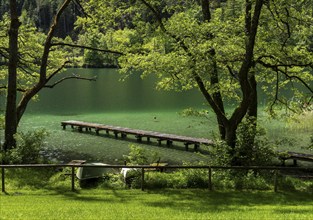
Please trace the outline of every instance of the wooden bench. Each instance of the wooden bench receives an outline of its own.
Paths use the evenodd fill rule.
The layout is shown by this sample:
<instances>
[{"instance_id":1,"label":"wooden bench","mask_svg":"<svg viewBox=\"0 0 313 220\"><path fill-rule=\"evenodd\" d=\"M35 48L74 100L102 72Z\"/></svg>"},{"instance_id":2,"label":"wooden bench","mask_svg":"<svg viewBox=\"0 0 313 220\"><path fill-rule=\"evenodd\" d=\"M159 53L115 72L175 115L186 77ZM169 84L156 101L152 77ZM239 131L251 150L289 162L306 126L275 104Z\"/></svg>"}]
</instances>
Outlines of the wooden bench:
<instances>
[{"instance_id":1,"label":"wooden bench","mask_svg":"<svg viewBox=\"0 0 313 220\"><path fill-rule=\"evenodd\" d=\"M283 167L284 165L285 167L285 161L290 159L293 160L293 165L295 166L299 165L297 163L298 160L304 161L313 162L313 155L311 154L300 153L288 151L286 152L280 152L279 158L281 159Z\"/></svg>"},{"instance_id":2,"label":"wooden bench","mask_svg":"<svg viewBox=\"0 0 313 220\"><path fill-rule=\"evenodd\" d=\"M153 163L149 165L152 166L157 166L157 168L149 168L146 170L157 171L164 172L166 168L167 165L168 167L168 163L156 162L158 163Z\"/></svg>"}]
</instances>

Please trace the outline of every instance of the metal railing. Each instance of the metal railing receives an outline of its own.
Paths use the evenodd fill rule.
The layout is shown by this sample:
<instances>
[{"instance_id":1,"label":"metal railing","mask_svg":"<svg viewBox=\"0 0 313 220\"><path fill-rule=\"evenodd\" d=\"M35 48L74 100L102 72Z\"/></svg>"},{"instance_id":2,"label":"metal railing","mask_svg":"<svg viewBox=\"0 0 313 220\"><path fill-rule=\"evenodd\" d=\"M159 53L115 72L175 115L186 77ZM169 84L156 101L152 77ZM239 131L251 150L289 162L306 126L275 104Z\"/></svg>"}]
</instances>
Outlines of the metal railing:
<instances>
[{"instance_id":1,"label":"metal railing","mask_svg":"<svg viewBox=\"0 0 313 220\"><path fill-rule=\"evenodd\" d=\"M2 180L2 192L6 192L5 183L5 169L28 168L63 168L67 167L71 168L71 190L75 192L75 168L82 167L91 167L98 168L96 167L109 168L114 168L118 169L125 168L132 168L141 169L141 190L144 190L145 169L152 169L150 168L158 169L162 168L169 169L208 169L208 189L213 191L212 176L212 170L267 170L274 171L274 191L277 192L278 190L278 171L285 170L296 170L309 171L313 172L313 168L307 167L287 167L265 166L189 166L171 165L163 167L158 166L142 165L102 165L80 164L21 164L17 165L0 165L2 172L1 178Z\"/></svg>"}]
</instances>

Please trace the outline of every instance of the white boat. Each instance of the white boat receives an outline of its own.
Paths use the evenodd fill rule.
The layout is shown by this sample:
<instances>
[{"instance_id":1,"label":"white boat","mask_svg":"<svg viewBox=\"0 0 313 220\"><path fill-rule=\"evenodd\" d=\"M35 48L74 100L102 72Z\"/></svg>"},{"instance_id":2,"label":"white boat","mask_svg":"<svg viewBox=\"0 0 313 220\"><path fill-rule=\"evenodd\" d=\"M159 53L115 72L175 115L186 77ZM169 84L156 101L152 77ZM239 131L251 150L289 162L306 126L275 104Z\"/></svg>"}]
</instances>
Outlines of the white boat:
<instances>
[{"instance_id":1,"label":"white boat","mask_svg":"<svg viewBox=\"0 0 313 220\"><path fill-rule=\"evenodd\" d=\"M93 179L100 178L106 176L106 174L111 173L113 172L112 168L100 167L79 167L77 171L76 176L79 180ZM84 163L84 165L107 165L109 164L99 163Z\"/></svg>"}]
</instances>

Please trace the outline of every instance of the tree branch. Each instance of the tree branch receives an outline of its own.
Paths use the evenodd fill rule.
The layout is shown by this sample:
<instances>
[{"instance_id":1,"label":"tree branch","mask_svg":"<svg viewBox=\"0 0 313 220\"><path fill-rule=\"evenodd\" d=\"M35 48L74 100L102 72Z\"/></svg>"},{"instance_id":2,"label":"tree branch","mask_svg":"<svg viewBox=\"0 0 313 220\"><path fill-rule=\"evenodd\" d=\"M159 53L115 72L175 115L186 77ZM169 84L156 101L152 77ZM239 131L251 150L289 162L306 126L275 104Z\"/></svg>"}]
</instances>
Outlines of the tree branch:
<instances>
[{"instance_id":1,"label":"tree branch","mask_svg":"<svg viewBox=\"0 0 313 220\"><path fill-rule=\"evenodd\" d=\"M258 63L267 68L269 68L277 72L279 72L286 76L289 79L296 79L301 82L304 86L305 87L313 94L313 88L310 87L308 83L304 81L301 77L294 75L290 75L286 72L288 71L281 70L279 67L291 68L294 67L312 67L313 64L312 63L306 64L279 64L275 65L266 63L264 61L258 60Z\"/></svg>"},{"instance_id":2,"label":"tree branch","mask_svg":"<svg viewBox=\"0 0 313 220\"><path fill-rule=\"evenodd\" d=\"M73 76L65 77L57 81L51 85L45 85L44 88L53 88L57 85L61 83L66 80L73 79L85 80L92 81L96 81L96 77L91 78L81 77L77 75L73 74Z\"/></svg>"},{"instance_id":3,"label":"tree branch","mask_svg":"<svg viewBox=\"0 0 313 220\"><path fill-rule=\"evenodd\" d=\"M275 95L274 99L271 104L269 109L270 113L273 113L274 112L273 109L277 102L281 103L282 104L290 111L294 113L296 113L296 111L290 107L289 106L287 102L280 99L279 96L279 73L280 71L277 67L276 72L276 76L275 91Z\"/></svg>"},{"instance_id":4,"label":"tree branch","mask_svg":"<svg viewBox=\"0 0 313 220\"><path fill-rule=\"evenodd\" d=\"M162 19L156 9L150 4L146 1L144 0L140 0L147 8L151 10L152 14L153 13L157 20L159 24L162 31L166 33L168 33L162 21Z\"/></svg>"},{"instance_id":5,"label":"tree branch","mask_svg":"<svg viewBox=\"0 0 313 220\"><path fill-rule=\"evenodd\" d=\"M40 83L45 83L46 81L47 68L49 55L51 44L52 39L55 31L59 22L59 20L62 14L72 0L64 0L64 1L62 5L55 16L52 24L50 27L46 40L44 44L44 50L41 61L40 74Z\"/></svg>"},{"instance_id":6,"label":"tree branch","mask_svg":"<svg viewBox=\"0 0 313 220\"><path fill-rule=\"evenodd\" d=\"M161 16L160 16L158 11L150 4L146 1L144 0L140 0L145 6L149 8L156 18L159 24L162 31L166 34L173 38L188 54L192 59L193 57L189 51L189 49L188 48L180 37L175 35L175 34L170 33L165 27L162 21L162 20Z\"/></svg>"},{"instance_id":7,"label":"tree branch","mask_svg":"<svg viewBox=\"0 0 313 220\"><path fill-rule=\"evenodd\" d=\"M279 74L277 70L276 73L276 78L275 93L275 97L271 105L270 106L270 112L273 112L273 108L276 103L279 99L278 97L279 91Z\"/></svg>"},{"instance_id":8,"label":"tree branch","mask_svg":"<svg viewBox=\"0 0 313 220\"><path fill-rule=\"evenodd\" d=\"M234 72L232 68L228 65L226 65L227 68L230 74L234 79L238 80L238 73Z\"/></svg>"},{"instance_id":9,"label":"tree branch","mask_svg":"<svg viewBox=\"0 0 313 220\"><path fill-rule=\"evenodd\" d=\"M27 90L26 89L18 88L17 87L17 91L22 92L26 92ZM7 88L7 86L0 86L0 90L8 89Z\"/></svg>"},{"instance_id":10,"label":"tree branch","mask_svg":"<svg viewBox=\"0 0 313 220\"><path fill-rule=\"evenodd\" d=\"M290 63L290 60L288 64L283 62L277 58L271 55L264 55L259 57L258 57L255 62L260 64L264 66L265 67L286 67L290 68L297 67L309 67L313 69L313 62L305 63L296 63L297 61L293 63ZM276 64L272 64L266 63L263 61L261 60L264 58L269 58L275 60ZM285 58L288 59L288 58L289 57Z\"/></svg>"},{"instance_id":11,"label":"tree branch","mask_svg":"<svg viewBox=\"0 0 313 220\"><path fill-rule=\"evenodd\" d=\"M270 12L273 18L276 22L276 26L284 33L287 35L285 39L281 39L283 40L281 47L281 51L282 50L284 49L286 45L288 40L290 39L292 34L291 32L291 28L289 23L288 21L290 17L291 19L290 13L288 9L288 7L292 7L289 5L285 5L284 10L286 14L287 19L285 20L282 18L281 13L283 12L279 12L278 7L281 7L281 5L277 6L275 3L275 1L272 1L272 3L274 7L274 11L273 12L269 4L267 5ZM286 27L286 30L280 26L282 25L278 24L281 23ZM302 20L301 22L303 22Z\"/></svg>"},{"instance_id":12,"label":"tree branch","mask_svg":"<svg viewBox=\"0 0 313 220\"><path fill-rule=\"evenodd\" d=\"M21 70L21 71L30 76L34 78L38 76L36 76L31 72L31 71L27 69L29 67L27 65L23 64L20 62L19 61L18 66Z\"/></svg>"},{"instance_id":13,"label":"tree branch","mask_svg":"<svg viewBox=\"0 0 313 220\"><path fill-rule=\"evenodd\" d=\"M107 53L111 53L120 55L124 55L124 53L117 51L102 49L91 47L87 46L79 45L72 44L59 42L60 43L53 43L52 42L51 47L56 46L66 46L76 48L86 49L91 50Z\"/></svg>"},{"instance_id":14,"label":"tree branch","mask_svg":"<svg viewBox=\"0 0 313 220\"><path fill-rule=\"evenodd\" d=\"M279 71L282 72L287 78L291 79L295 79L301 82L304 86L306 88L313 94L313 90L309 85L309 84L304 81L301 77L294 75L290 75L283 71Z\"/></svg>"},{"instance_id":15,"label":"tree branch","mask_svg":"<svg viewBox=\"0 0 313 220\"><path fill-rule=\"evenodd\" d=\"M0 47L0 55L7 59L9 58L9 55L8 48Z\"/></svg>"},{"instance_id":16,"label":"tree branch","mask_svg":"<svg viewBox=\"0 0 313 220\"><path fill-rule=\"evenodd\" d=\"M74 5L75 3L78 7L80 12L86 17L92 18L85 12L85 11L79 0L74 0Z\"/></svg>"},{"instance_id":17,"label":"tree branch","mask_svg":"<svg viewBox=\"0 0 313 220\"><path fill-rule=\"evenodd\" d=\"M58 73L65 68L66 64L70 63L70 61L65 61L61 67L60 67L50 75L47 79L45 83L47 83Z\"/></svg>"}]
</instances>

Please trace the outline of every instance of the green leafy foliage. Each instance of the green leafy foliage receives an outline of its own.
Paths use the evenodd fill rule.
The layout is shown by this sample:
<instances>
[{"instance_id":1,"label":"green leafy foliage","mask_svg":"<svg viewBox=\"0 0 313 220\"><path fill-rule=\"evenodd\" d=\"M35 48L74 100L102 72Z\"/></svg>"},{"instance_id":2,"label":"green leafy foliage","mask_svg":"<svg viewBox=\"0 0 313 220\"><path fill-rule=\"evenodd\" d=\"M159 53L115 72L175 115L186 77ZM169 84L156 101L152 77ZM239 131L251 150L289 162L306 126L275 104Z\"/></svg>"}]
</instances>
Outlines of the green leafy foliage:
<instances>
[{"instance_id":1,"label":"green leafy foliage","mask_svg":"<svg viewBox=\"0 0 313 220\"><path fill-rule=\"evenodd\" d=\"M39 76L41 60L41 56L43 53L43 46L47 36L43 33L38 31L32 22L28 20L28 15L26 11L23 11L20 20L22 24L19 30L19 56L18 75L18 91L23 92L33 87L37 84L39 80ZM48 78L56 73L61 66L69 59L66 58L70 57L69 53L60 46L55 46L50 52L50 57L48 63L46 77ZM0 35L2 40L0 42L0 47L6 61L8 60L8 54L7 50L8 46L8 39L7 34L9 26L9 18L7 14L5 14L0 22ZM0 70L0 86L6 86L7 71L8 65L1 65ZM58 41L58 38L55 38L55 41Z\"/></svg>"},{"instance_id":2,"label":"green leafy foliage","mask_svg":"<svg viewBox=\"0 0 313 220\"><path fill-rule=\"evenodd\" d=\"M243 166L261 166L272 165L277 157L275 148L277 143L269 141L266 136L266 131L262 128L256 128L250 124L252 122L248 119L245 119L240 125L237 132L237 140L235 148L233 149L227 145L224 141L219 140L215 141L215 146L213 147L211 152L214 159L213 165L217 165L228 166L232 164L232 161L236 161L236 164Z\"/></svg>"},{"instance_id":3,"label":"green leafy foliage","mask_svg":"<svg viewBox=\"0 0 313 220\"><path fill-rule=\"evenodd\" d=\"M126 164L131 165L147 165L157 161L159 157L157 152L152 151L150 152L141 147L134 145L130 145L130 151L128 155L123 156L126 163ZM127 176L124 180L126 184L127 185L132 188L140 188L141 184L141 169L135 169L127 171Z\"/></svg>"},{"instance_id":4,"label":"green leafy foliage","mask_svg":"<svg viewBox=\"0 0 313 220\"><path fill-rule=\"evenodd\" d=\"M44 140L48 134L47 134L45 130L40 130L38 131L29 132L25 133L21 132L15 135L16 140L17 144L16 148L12 149L8 152L3 152L4 156L4 160L10 162L8 163L17 164L31 164L44 162L44 159L42 153L43 148Z\"/></svg>"},{"instance_id":5,"label":"green leafy foliage","mask_svg":"<svg viewBox=\"0 0 313 220\"><path fill-rule=\"evenodd\" d=\"M6 188L9 189L27 189L25 190L43 189L53 185L50 184L53 183L49 180L56 174L56 170L53 168L46 168L42 169L42 168L37 169L27 168L20 168L16 169L7 169L6 172Z\"/></svg>"},{"instance_id":6,"label":"green leafy foliage","mask_svg":"<svg viewBox=\"0 0 313 220\"><path fill-rule=\"evenodd\" d=\"M5 121L4 123L5 119L4 121L4 115L1 115L0 113L0 130L3 130L4 128L4 127Z\"/></svg>"},{"instance_id":7,"label":"green leafy foliage","mask_svg":"<svg viewBox=\"0 0 313 220\"><path fill-rule=\"evenodd\" d=\"M152 151L148 151L143 148L136 145L130 145L130 151L128 155L124 155L124 158L127 164L136 165L146 165L155 162L159 159L159 156L157 152Z\"/></svg>"},{"instance_id":8,"label":"green leafy foliage","mask_svg":"<svg viewBox=\"0 0 313 220\"><path fill-rule=\"evenodd\" d=\"M257 129L251 125L251 119L245 119L240 125L237 132L237 139L235 148L230 148L223 140L216 140L215 145L211 149L212 165L223 166L231 166L232 164L236 164L240 166L268 166L273 165L276 161L277 156L276 142L270 141L266 138L266 134L264 129L257 127ZM273 176L266 171L258 170L224 170L222 171L214 171L213 177L216 181L216 183L219 187L226 188L232 187L238 189L269 189Z\"/></svg>"},{"instance_id":9,"label":"green leafy foliage","mask_svg":"<svg viewBox=\"0 0 313 220\"><path fill-rule=\"evenodd\" d=\"M237 155L233 156L238 160L239 164L247 166L262 166L271 165L276 157L276 153L275 144L271 142L266 138L266 134L264 128L257 128L257 130L250 124L251 122L248 118L241 123L239 128L237 132L237 141L235 150Z\"/></svg>"}]
</instances>

